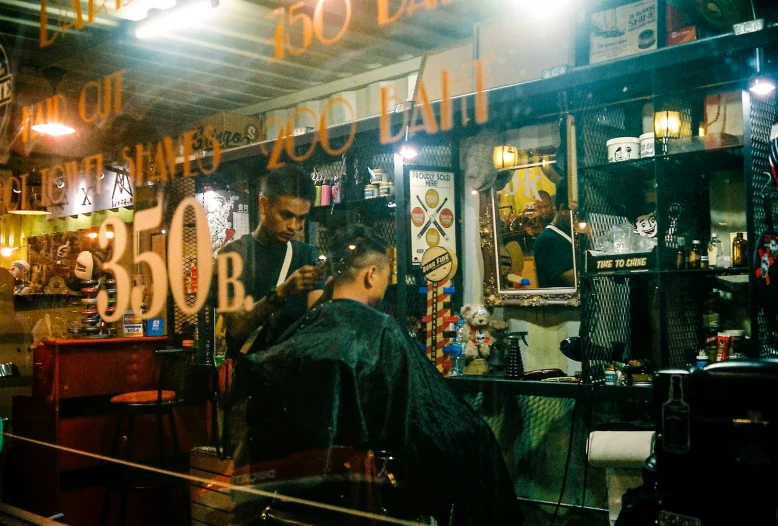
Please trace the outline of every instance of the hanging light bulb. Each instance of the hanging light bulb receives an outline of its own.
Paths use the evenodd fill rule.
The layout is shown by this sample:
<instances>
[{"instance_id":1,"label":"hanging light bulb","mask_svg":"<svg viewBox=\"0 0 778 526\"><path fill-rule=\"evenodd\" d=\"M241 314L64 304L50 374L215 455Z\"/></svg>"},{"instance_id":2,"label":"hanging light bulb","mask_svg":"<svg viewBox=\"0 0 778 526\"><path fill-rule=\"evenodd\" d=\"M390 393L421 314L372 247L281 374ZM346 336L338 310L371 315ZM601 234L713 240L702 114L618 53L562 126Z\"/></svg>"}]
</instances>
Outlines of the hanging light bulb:
<instances>
[{"instance_id":1,"label":"hanging light bulb","mask_svg":"<svg viewBox=\"0 0 778 526\"><path fill-rule=\"evenodd\" d=\"M763 97L772 93L776 88L775 80L769 75L763 72L764 56L764 52L761 47L756 49L755 54L755 66L756 72L754 76L750 79L748 88L750 92Z\"/></svg>"},{"instance_id":2,"label":"hanging light bulb","mask_svg":"<svg viewBox=\"0 0 778 526\"><path fill-rule=\"evenodd\" d=\"M405 138L403 143L398 152L406 161L415 158L418 154L418 150L413 144L409 142L409 128L410 127L406 126L405 134Z\"/></svg>"}]
</instances>

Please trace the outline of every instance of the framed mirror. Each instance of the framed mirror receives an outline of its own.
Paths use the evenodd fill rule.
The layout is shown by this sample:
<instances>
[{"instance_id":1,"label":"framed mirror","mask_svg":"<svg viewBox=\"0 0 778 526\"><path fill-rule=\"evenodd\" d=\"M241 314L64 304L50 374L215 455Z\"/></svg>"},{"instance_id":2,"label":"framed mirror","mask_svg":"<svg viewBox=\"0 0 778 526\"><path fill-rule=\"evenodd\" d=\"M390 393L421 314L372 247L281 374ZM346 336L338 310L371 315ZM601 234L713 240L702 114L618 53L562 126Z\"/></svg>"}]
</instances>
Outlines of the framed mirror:
<instances>
[{"instance_id":1,"label":"framed mirror","mask_svg":"<svg viewBox=\"0 0 778 526\"><path fill-rule=\"evenodd\" d=\"M556 156L558 145L552 145L521 149L508 145L495 148L495 165L501 164L500 155L511 158L503 160L508 167L500 169L491 189L480 193L481 240L485 273L484 290L485 302L490 305L508 304L529 306L558 305L578 306L580 302L576 238L573 227L573 216L568 181L556 167Z\"/></svg>"}]
</instances>

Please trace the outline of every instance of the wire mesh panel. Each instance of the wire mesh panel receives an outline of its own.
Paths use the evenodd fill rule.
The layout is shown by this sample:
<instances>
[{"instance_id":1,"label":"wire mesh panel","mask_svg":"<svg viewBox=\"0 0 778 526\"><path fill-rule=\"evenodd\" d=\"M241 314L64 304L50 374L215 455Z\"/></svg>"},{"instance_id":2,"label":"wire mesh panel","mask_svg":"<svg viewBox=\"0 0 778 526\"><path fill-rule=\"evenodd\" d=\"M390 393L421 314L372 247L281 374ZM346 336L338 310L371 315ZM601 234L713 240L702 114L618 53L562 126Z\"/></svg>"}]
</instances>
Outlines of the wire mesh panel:
<instances>
[{"instance_id":1,"label":"wire mesh panel","mask_svg":"<svg viewBox=\"0 0 778 526\"><path fill-rule=\"evenodd\" d=\"M194 211L189 207L185 213L182 245L183 249L183 274L187 275L192 265L196 263L196 235ZM186 198L195 196L196 188L195 180L191 178L179 178L171 181L168 186L169 197L167 209L171 211L176 209L180 202ZM182 328L193 331L197 324L197 315L187 315L182 312L174 301L170 297L169 302L172 306L173 321L170 325L174 335L182 334ZM195 296L187 293L186 298L187 305L191 306L195 300ZM177 262L168 261L169 266Z\"/></svg>"},{"instance_id":2,"label":"wire mesh panel","mask_svg":"<svg viewBox=\"0 0 778 526\"><path fill-rule=\"evenodd\" d=\"M631 335L630 330L631 317L630 312L630 278L612 278L608 277L582 280L582 296L587 299L582 306L581 336L583 344L583 354L582 369L585 382L596 382L604 380L604 368L611 360L612 347L614 342L626 343L626 349L630 350Z\"/></svg>"},{"instance_id":3,"label":"wire mesh panel","mask_svg":"<svg viewBox=\"0 0 778 526\"><path fill-rule=\"evenodd\" d=\"M662 279L663 303L664 312L662 317L666 331L665 366L674 367L685 367L693 363L699 347L702 328L702 299L704 295L705 282L703 280L672 276Z\"/></svg>"},{"instance_id":4,"label":"wire mesh panel","mask_svg":"<svg viewBox=\"0 0 778 526\"><path fill-rule=\"evenodd\" d=\"M771 200L770 209L774 218L778 216L778 200L775 187L768 184L770 180L769 167L769 144L771 127L775 121L778 110L775 97L766 98L752 97L750 114L752 163L751 167L752 181L752 209L755 233L762 233L766 228L765 199ZM757 321L760 346L759 353L761 357L778 357L778 334L774 327L776 323L774 313L767 313L760 305L757 309ZM751 301L758 301L755 297Z\"/></svg>"},{"instance_id":5,"label":"wire mesh panel","mask_svg":"<svg viewBox=\"0 0 778 526\"><path fill-rule=\"evenodd\" d=\"M444 168L452 168L452 147L448 144L440 144L438 145L425 145L420 148L418 156L413 159L413 164L417 164L423 166L434 166Z\"/></svg>"},{"instance_id":6,"label":"wire mesh panel","mask_svg":"<svg viewBox=\"0 0 778 526\"><path fill-rule=\"evenodd\" d=\"M381 169L384 173L388 175L390 181L394 183L394 154L391 152L385 152L378 154L372 156L372 160L370 166L373 169Z\"/></svg>"},{"instance_id":7,"label":"wire mesh panel","mask_svg":"<svg viewBox=\"0 0 778 526\"><path fill-rule=\"evenodd\" d=\"M611 362L611 351L613 342L625 342L629 348L630 336L630 306L629 279L605 277L584 279L581 285L582 305L581 336L583 344L582 372L585 382L604 382L604 366ZM584 170L582 174L580 199L583 217L590 226L589 247L596 246L599 240L609 232L612 226L620 224L626 219L621 195L614 191L618 186L614 184L615 174L597 170ZM577 95L589 109L584 110L577 124L578 129L582 131L579 150L582 154L578 165L591 166L607 163L607 140L624 134L626 123L624 109L620 107L596 107L598 100L590 93Z\"/></svg>"}]
</instances>

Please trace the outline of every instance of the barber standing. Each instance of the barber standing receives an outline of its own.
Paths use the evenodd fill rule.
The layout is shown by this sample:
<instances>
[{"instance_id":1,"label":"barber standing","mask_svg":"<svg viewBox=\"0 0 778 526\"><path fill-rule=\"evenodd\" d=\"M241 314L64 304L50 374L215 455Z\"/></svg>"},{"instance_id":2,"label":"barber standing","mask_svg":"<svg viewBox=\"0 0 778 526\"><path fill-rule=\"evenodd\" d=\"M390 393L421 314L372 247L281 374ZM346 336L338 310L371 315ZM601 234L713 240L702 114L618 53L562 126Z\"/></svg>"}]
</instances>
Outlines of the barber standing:
<instances>
[{"instance_id":1,"label":"barber standing","mask_svg":"<svg viewBox=\"0 0 778 526\"><path fill-rule=\"evenodd\" d=\"M315 187L310 175L298 166L287 165L272 172L266 177L260 198L260 222L253 234L247 234L223 248L221 252L234 252L240 254L244 264L241 279L247 295L251 295L255 302L252 308L244 308L224 315L226 332L227 352L230 357L241 350L255 352L265 348L290 325L302 317L323 293L322 274L316 264L319 253L314 246L293 239L303 228L315 196Z\"/></svg>"}]
</instances>

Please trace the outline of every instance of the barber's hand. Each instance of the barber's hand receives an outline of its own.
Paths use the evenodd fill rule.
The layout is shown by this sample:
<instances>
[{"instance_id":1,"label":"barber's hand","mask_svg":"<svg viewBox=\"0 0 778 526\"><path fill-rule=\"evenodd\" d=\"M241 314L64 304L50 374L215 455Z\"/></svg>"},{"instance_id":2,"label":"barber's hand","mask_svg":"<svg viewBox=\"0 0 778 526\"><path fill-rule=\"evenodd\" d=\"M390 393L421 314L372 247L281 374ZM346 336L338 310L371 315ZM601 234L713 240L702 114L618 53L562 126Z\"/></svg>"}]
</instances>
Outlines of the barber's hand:
<instances>
[{"instance_id":1,"label":"barber's hand","mask_svg":"<svg viewBox=\"0 0 778 526\"><path fill-rule=\"evenodd\" d=\"M309 292L317 287L319 283L321 268L314 266L308 265L300 268L290 275L284 283L277 289L279 296L284 297L291 297L300 295Z\"/></svg>"}]
</instances>

